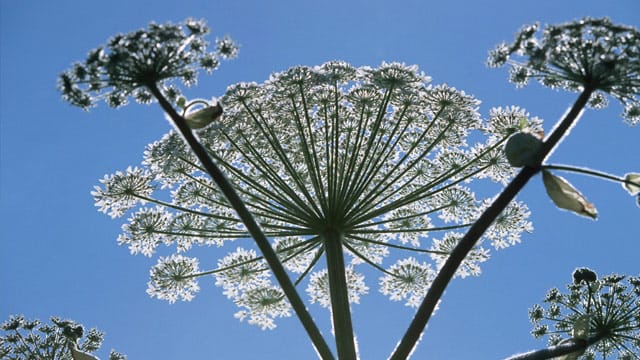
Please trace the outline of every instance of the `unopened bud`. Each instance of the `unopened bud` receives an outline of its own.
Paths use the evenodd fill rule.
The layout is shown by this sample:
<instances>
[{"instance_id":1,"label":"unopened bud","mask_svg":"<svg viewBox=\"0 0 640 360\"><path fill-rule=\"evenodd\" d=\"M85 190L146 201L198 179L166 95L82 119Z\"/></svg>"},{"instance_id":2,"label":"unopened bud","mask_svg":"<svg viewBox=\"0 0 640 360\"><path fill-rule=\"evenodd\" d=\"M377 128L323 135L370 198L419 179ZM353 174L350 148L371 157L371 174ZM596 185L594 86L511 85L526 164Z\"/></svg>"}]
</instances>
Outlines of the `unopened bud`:
<instances>
[{"instance_id":1,"label":"unopened bud","mask_svg":"<svg viewBox=\"0 0 640 360\"><path fill-rule=\"evenodd\" d=\"M520 132L511 136L508 140L505 146L505 153L509 164L515 167L530 166L536 166L535 162L535 158L542 144L541 140L535 136L529 133Z\"/></svg>"},{"instance_id":2,"label":"unopened bud","mask_svg":"<svg viewBox=\"0 0 640 360\"><path fill-rule=\"evenodd\" d=\"M548 195L557 207L571 211L580 215L589 217L593 219L597 219L597 211L594 205L588 201L584 196L567 181L563 177L556 176L545 170L542 171L543 182Z\"/></svg>"},{"instance_id":3,"label":"unopened bud","mask_svg":"<svg viewBox=\"0 0 640 360\"><path fill-rule=\"evenodd\" d=\"M597 281L597 274L593 271L591 269L585 268L579 268L575 270L574 270L573 274L572 274L574 282L574 284L578 285L583 281L588 283Z\"/></svg>"},{"instance_id":4,"label":"unopened bud","mask_svg":"<svg viewBox=\"0 0 640 360\"><path fill-rule=\"evenodd\" d=\"M218 121L221 117L223 113L223 109L219 102L214 105L202 108L186 114L185 119L188 126L192 129L200 129L205 127L215 121Z\"/></svg>"}]
</instances>

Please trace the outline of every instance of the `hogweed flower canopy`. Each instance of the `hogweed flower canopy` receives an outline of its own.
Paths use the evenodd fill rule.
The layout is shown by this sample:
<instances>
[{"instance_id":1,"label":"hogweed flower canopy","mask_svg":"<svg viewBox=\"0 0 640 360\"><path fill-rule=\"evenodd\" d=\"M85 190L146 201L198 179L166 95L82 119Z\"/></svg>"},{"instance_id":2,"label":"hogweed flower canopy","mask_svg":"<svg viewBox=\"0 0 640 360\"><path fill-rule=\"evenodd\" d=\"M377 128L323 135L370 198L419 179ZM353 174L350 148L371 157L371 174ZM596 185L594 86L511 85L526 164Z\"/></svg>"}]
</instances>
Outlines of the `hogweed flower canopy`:
<instances>
[{"instance_id":1,"label":"hogweed flower canopy","mask_svg":"<svg viewBox=\"0 0 640 360\"><path fill-rule=\"evenodd\" d=\"M585 18L579 21L545 27L540 38L535 36L539 29L539 24L526 26L517 35L513 44L502 43L489 53L488 65L494 67L510 63L510 80L520 87L526 85L531 78L537 79L545 86L573 91L591 91L589 105L595 108L601 108L607 106L606 92L618 100L624 105L623 119L633 126L640 122L640 100L637 96L640 92L640 32L634 27L613 24L608 18L597 19ZM525 61L515 60L525 57Z\"/></svg>"},{"instance_id":2,"label":"hogweed flower canopy","mask_svg":"<svg viewBox=\"0 0 640 360\"><path fill-rule=\"evenodd\" d=\"M639 359L640 349L640 277L628 277L612 274L598 279L593 271L584 268L574 271L574 283L567 286L569 293L563 293L557 288L550 289L544 300L544 306L536 305L528 312L534 327L531 334L537 338L548 335L550 345L555 345L569 338L585 342L587 347L581 359L595 359L599 353L605 359L617 352L617 359Z\"/></svg>"},{"instance_id":3,"label":"hogweed flower canopy","mask_svg":"<svg viewBox=\"0 0 640 360\"><path fill-rule=\"evenodd\" d=\"M150 86L159 87L167 98L174 101L180 94L179 88L172 84L177 77L185 85L189 86L196 83L199 68L210 73L218 68L220 59L235 58L239 49L229 37L216 40L216 51L207 53L208 42L203 39L210 31L203 21L188 19L181 25L166 24L160 25L152 23L148 29L143 29L130 33L117 35L110 39L106 47L100 47L90 51L85 62L74 64L73 68L61 74L58 83L58 87L67 101L84 109L88 109L95 105L96 100L104 99L109 105L116 108L127 104L128 98L132 96L139 103L150 103L155 99L149 90Z\"/></svg>"},{"instance_id":4,"label":"hogweed flower canopy","mask_svg":"<svg viewBox=\"0 0 640 360\"><path fill-rule=\"evenodd\" d=\"M312 301L329 307L329 278L321 259L337 249L349 256L343 270L349 287L349 301L356 303L370 289L360 268L365 264L380 272L380 291L393 299L417 306L442 262L488 201L478 200L467 184L480 177L504 182L514 173L501 152L507 138L516 131L539 132L540 121L518 108L493 109L488 120L483 122L477 112L478 100L448 86L430 86L416 67L393 63L374 68L356 68L344 62L331 62L315 67L296 67L273 75L264 83L242 83L231 86L220 100L226 110L222 121L196 132L211 156L226 172L267 234L286 268L297 275L296 285L307 279L307 291ZM133 254L154 255L161 244L176 248L176 254L162 258L151 271L149 295L171 301L190 300L198 289L197 277L214 274L216 283L243 310L236 315L264 328L273 328L275 318L291 314L281 289L273 285L266 264L245 239L249 236L235 213L176 132L172 131L146 149L143 165L106 176L93 193L100 210L116 218L135 208L118 241L128 246ZM521 232L531 230L526 206L512 202L486 234L486 241L477 245L458 272L458 276L479 275L481 263L490 258L487 244L500 249L519 242ZM202 262L186 255L197 245L226 245L238 243L235 250L201 270Z\"/></svg>"}]
</instances>

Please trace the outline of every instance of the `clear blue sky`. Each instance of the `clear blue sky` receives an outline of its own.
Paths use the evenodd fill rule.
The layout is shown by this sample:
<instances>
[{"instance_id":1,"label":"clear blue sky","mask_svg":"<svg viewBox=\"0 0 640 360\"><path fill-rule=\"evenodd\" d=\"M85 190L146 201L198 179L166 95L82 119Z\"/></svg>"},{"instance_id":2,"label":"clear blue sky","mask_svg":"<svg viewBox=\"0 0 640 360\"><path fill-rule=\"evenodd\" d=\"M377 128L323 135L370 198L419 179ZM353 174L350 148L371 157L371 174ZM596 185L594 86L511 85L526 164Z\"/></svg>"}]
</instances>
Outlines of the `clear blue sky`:
<instances>
[{"instance_id":1,"label":"clear blue sky","mask_svg":"<svg viewBox=\"0 0 640 360\"><path fill-rule=\"evenodd\" d=\"M242 45L238 60L226 63L211 77L202 77L198 86L189 90L191 97L221 96L228 85L241 81L265 81L271 73L296 65L315 65L338 58L356 65L379 65L383 60L417 64L437 83L447 83L479 97L483 116L494 106L518 105L544 120L547 131L577 96L532 86L518 91L507 82L507 69L488 69L484 65L487 50L503 40L510 41L521 25L533 22L556 23L587 16L610 16L615 22L640 26L640 4L637 0L525 1L220 1L152 1L0 0L0 322L17 313L42 320L57 314L106 331L106 340L100 355L104 360L112 347L134 359L313 359L314 354L296 318L284 319L275 331L263 331L232 318L236 309L211 282L201 281L202 290L193 302L170 304L146 296L147 273L156 260L129 255L128 249L115 244L123 219L114 221L95 210L90 192L103 175L140 163L145 145L160 138L170 127L157 106L132 105L115 111L102 104L88 114L63 102L55 88L57 75L113 34L143 28L150 22L181 21L188 17L205 18L216 36L228 34ZM540 301L549 287L566 285L574 268L587 265L600 274L615 272L637 275L640 271L640 210L618 184L566 175L597 207L601 216L596 222L554 209L537 177L519 197L529 204L535 229L520 245L493 254L480 277L455 281L449 288L416 353L414 359L493 359L545 345L529 336L528 307ZM587 166L620 175L640 169L640 128L628 128L619 117L620 105L613 103L606 111L588 111L550 161ZM371 282L371 293L352 309L362 359L385 359L400 337L414 311L385 299ZM329 332L327 310L310 306L325 332Z\"/></svg>"}]
</instances>

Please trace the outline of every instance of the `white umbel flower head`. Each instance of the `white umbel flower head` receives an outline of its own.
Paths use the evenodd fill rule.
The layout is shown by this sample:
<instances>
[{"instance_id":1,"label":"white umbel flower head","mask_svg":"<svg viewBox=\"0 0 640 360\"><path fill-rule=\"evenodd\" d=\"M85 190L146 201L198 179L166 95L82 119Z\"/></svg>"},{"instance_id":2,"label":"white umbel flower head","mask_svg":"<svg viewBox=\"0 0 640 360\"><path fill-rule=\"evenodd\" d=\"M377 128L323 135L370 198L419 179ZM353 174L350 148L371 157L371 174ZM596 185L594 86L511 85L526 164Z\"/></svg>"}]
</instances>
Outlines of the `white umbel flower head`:
<instances>
[{"instance_id":1,"label":"white umbel flower head","mask_svg":"<svg viewBox=\"0 0 640 360\"><path fill-rule=\"evenodd\" d=\"M472 190L474 182L486 178L501 183L514 174L502 151L507 138L515 131L539 131L540 121L519 108L500 108L492 110L488 121L483 121L478 112L479 101L470 95L446 85L430 86L429 79L415 67L399 63L384 63L378 67L357 67L335 60L315 67L298 66L273 75L263 83L241 83L230 86L219 100L225 115L213 125L197 130L199 140L234 185L272 243L285 268L295 274L294 285L305 286L312 301L326 307L331 303L327 279L328 259L344 258L344 276L349 287L349 301L356 303L370 290L366 280L369 271L382 276L381 291L394 300L402 300L414 307L430 286L434 273L458 241L458 232L469 227L485 204ZM276 325L272 322L286 313L271 283L272 278L263 258L243 240L250 236L218 188L209 179L177 134L173 131L148 147L143 161L145 178L155 185L153 194L133 195L131 200L153 202L153 208L134 214L120 239L136 252L153 255L160 243L175 247L182 254L195 251L196 245L222 245L241 240L244 247L206 262L210 268L197 276L213 275L226 296L242 308L238 316L267 329ZM529 212L519 203L518 211L506 212L488 239L498 249L518 242ZM481 263L489 259L489 250L479 246L468 258L459 275L479 275ZM155 281L152 294L174 301L187 284ZM165 223L140 222L158 211L156 205L171 214ZM161 286L174 286L163 293Z\"/></svg>"}]
</instances>

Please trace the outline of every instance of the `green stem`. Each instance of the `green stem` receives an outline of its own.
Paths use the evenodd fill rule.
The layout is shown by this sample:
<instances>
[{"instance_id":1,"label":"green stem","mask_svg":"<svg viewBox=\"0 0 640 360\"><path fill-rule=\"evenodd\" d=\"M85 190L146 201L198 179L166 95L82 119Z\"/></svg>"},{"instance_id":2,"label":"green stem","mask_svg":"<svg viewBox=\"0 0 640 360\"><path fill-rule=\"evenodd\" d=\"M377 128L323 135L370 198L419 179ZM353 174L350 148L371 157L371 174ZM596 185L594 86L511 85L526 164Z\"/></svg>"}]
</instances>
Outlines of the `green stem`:
<instances>
[{"instance_id":1,"label":"green stem","mask_svg":"<svg viewBox=\"0 0 640 360\"><path fill-rule=\"evenodd\" d=\"M206 150L198 141L186 123L185 119L178 114L161 92L154 82L146 85L163 109L170 117L194 153L225 196L240 218L255 241L290 303L308 334L318 353L322 359L334 359L331 351L304 304L271 245L261 229L232 185L219 168L208 155Z\"/></svg>"},{"instance_id":2,"label":"green stem","mask_svg":"<svg viewBox=\"0 0 640 360\"><path fill-rule=\"evenodd\" d=\"M348 289L346 277L343 249L343 244L344 239L343 234L331 229L326 231L323 237L324 248L326 255L328 272L333 326L335 334L338 359L343 360L353 360L357 359L348 296Z\"/></svg>"},{"instance_id":3,"label":"green stem","mask_svg":"<svg viewBox=\"0 0 640 360\"><path fill-rule=\"evenodd\" d=\"M572 342L549 347L544 349L531 351L526 353L514 355L504 360L539 360L552 359L575 352L586 350L589 346L593 345L603 339L606 335L602 334L598 334L585 339L572 339Z\"/></svg>"},{"instance_id":4,"label":"green stem","mask_svg":"<svg viewBox=\"0 0 640 360\"><path fill-rule=\"evenodd\" d=\"M640 183L638 183L619 177L602 172L597 171L584 168L562 165L555 165L551 164L549 165L543 165L542 168L547 169L565 171L579 173L593 176L602 178L620 183L623 183L640 187Z\"/></svg>"},{"instance_id":5,"label":"green stem","mask_svg":"<svg viewBox=\"0 0 640 360\"><path fill-rule=\"evenodd\" d=\"M540 165L533 167L525 166L487 209L480 216L453 250L436 277L406 332L390 358L392 360L402 360L407 359L416 345L445 289L462 262L483 234L533 176L540 171ZM568 131L579 118L591 95L594 90L587 86L581 93L569 111L564 117L545 141L535 159L537 164L541 164Z\"/></svg>"}]
</instances>

